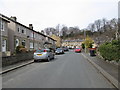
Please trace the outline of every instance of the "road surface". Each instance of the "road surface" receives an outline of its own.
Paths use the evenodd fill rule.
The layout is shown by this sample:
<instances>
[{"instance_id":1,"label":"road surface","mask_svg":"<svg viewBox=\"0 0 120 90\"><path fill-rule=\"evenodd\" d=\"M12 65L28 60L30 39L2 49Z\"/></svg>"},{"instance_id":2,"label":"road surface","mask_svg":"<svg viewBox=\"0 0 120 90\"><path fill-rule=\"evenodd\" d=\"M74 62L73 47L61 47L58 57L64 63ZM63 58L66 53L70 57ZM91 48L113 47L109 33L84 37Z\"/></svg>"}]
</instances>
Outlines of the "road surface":
<instances>
[{"instance_id":1,"label":"road surface","mask_svg":"<svg viewBox=\"0 0 120 90\"><path fill-rule=\"evenodd\" d=\"M21 68L15 70L7 73L3 75L3 88L114 88L107 80L107 79L102 76L85 58L79 53L74 53L73 51L69 51L62 55L56 55L55 59L49 62L46 62L34 63Z\"/></svg>"}]
</instances>

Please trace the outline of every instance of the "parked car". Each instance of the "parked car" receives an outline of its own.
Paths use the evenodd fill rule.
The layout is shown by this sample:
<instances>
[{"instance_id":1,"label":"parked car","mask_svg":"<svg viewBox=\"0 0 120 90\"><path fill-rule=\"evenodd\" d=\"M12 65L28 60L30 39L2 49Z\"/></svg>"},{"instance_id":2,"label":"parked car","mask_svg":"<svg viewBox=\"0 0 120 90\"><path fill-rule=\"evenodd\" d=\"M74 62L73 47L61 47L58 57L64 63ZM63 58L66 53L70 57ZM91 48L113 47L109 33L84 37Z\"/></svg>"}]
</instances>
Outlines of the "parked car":
<instances>
[{"instance_id":1,"label":"parked car","mask_svg":"<svg viewBox=\"0 0 120 90\"><path fill-rule=\"evenodd\" d=\"M61 48L57 48L55 52L55 54L64 54L64 50Z\"/></svg>"},{"instance_id":2,"label":"parked car","mask_svg":"<svg viewBox=\"0 0 120 90\"><path fill-rule=\"evenodd\" d=\"M45 61L51 61L49 60L54 59L54 52L52 50L48 49L43 49L41 50L36 50L34 53L34 61L37 62L35 61L40 61L45 60L43 61L47 60Z\"/></svg>"},{"instance_id":3,"label":"parked car","mask_svg":"<svg viewBox=\"0 0 120 90\"><path fill-rule=\"evenodd\" d=\"M77 48L74 50L76 53L80 53L81 52L81 48Z\"/></svg>"},{"instance_id":4,"label":"parked car","mask_svg":"<svg viewBox=\"0 0 120 90\"><path fill-rule=\"evenodd\" d=\"M66 47L63 47L64 52L65 51L69 51L70 50Z\"/></svg>"}]
</instances>

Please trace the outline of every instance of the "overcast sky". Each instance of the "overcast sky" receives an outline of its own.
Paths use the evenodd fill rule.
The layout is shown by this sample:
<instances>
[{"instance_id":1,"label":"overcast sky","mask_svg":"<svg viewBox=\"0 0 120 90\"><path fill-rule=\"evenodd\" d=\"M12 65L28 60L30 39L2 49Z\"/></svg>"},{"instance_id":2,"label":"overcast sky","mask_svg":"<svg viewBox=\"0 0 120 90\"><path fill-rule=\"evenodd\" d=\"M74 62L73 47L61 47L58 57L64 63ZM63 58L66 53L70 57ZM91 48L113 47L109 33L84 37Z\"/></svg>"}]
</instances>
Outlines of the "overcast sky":
<instances>
[{"instance_id":1,"label":"overcast sky","mask_svg":"<svg viewBox=\"0 0 120 90\"><path fill-rule=\"evenodd\" d=\"M17 17L17 21L27 26L31 23L34 27L34 30L38 31L42 30L47 27L54 27L58 24L64 24L69 27L72 26L79 26L80 29L85 28L87 27L89 23L93 23L95 20L105 18L109 20L110 19L114 18L118 18L118 1L120 0L0 0L0 13L1 13L9 17L11 16L15 16Z\"/></svg>"}]
</instances>

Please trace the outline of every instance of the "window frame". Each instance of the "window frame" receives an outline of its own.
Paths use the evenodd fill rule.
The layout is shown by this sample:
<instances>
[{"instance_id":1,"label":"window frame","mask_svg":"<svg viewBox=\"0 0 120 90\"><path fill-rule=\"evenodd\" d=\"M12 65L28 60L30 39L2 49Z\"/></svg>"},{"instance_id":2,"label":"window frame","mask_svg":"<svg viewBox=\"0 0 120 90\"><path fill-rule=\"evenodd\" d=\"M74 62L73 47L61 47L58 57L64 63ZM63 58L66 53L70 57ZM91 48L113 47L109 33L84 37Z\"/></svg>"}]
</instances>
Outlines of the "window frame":
<instances>
[{"instance_id":1,"label":"window frame","mask_svg":"<svg viewBox=\"0 0 120 90\"><path fill-rule=\"evenodd\" d=\"M0 23L1 23L1 31L5 31L5 23L2 19Z\"/></svg>"},{"instance_id":2,"label":"window frame","mask_svg":"<svg viewBox=\"0 0 120 90\"><path fill-rule=\"evenodd\" d=\"M20 26L18 26L17 31L19 34L21 31Z\"/></svg>"}]
</instances>

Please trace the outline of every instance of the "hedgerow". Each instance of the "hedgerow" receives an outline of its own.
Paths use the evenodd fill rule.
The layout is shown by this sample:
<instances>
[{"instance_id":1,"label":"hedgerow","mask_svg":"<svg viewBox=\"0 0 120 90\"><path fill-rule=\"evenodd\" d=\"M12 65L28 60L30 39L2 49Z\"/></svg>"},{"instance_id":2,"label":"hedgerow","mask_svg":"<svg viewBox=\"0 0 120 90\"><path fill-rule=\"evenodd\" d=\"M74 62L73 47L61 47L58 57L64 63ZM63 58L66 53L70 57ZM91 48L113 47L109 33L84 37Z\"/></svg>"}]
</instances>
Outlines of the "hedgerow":
<instances>
[{"instance_id":1,"label":"hedgerow","mask_svg":"<svg viewBox=\"0 0 120 90\"><path fill-rule=\"evenodd\" d=\"M105 60L110 60L108 61L114 60L119 61L120 59L120 40L114 40L111 42L107 42L101 45L98 50L99 50L99 51L101 55Z\"/></svg>"}]
</instances>

